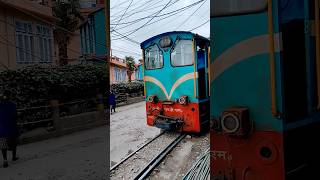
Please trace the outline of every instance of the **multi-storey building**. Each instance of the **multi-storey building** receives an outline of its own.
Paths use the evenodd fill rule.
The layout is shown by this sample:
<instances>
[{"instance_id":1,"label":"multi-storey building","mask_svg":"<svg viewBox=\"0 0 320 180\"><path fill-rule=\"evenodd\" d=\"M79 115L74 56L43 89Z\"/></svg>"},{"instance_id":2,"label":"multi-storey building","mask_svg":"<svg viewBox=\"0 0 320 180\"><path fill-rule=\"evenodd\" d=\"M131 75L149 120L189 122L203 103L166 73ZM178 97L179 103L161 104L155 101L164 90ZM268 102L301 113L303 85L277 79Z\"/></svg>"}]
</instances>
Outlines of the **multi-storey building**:
<instances>
[{"instance_id":1,"label":"multi-storey building","mask_svg":"<svg viewBox=\"0 0 320 180\"><path fill-rule=\"evenodd\" d=\"M54 41L53 30L53 26L57 19L52 14L52 0L0 0L0 55L1 53L0 62L0 70L7 69L7 68L12 69L26 65L35 64L56 64L58 59L58 55L55 49L57 49Z\"/></svg>"}]
</instances>

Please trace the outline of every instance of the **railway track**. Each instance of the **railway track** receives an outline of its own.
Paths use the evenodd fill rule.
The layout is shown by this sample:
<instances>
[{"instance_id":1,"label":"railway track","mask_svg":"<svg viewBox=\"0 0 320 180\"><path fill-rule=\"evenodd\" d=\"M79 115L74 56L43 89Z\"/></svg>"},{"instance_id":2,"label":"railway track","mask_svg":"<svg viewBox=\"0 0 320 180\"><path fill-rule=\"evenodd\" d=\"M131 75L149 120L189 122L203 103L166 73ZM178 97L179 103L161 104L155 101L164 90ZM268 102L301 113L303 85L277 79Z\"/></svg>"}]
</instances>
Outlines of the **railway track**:
<instances>
[{"instance_id":1,"label":"railway track","mask_svg":"<svg viewBox=\"0 0 320 180\"><path fill-rule=\"evenodd\" d=\"M122 164L127 160L134 155L139 151L151 143L164 134L164 132L161 133L151 140L144 144L136 150L128 155L123 159L115 165L111 167L110 171L113 171L114 170Z\"/></svg>"},{"instance_id":2,"label":"railway track","mask_svg":"<svg viewBox=\"0 0 320 180\"><path fill-rule=\"evenodd\" d=\"M166 133L162 133L157 136L143 145L135 151L131 153L110 169L110 173L111 179L128 179L139 180L146 179L152 172L164 159L179 143L183 139L187 136L185 134L179 135L175 135L173 136ZM160 148L156 148L155 144L165 144Z\"/></svg>"},{"instance_id":3,"label":"railway track","mask_svg":"<svg viewBox=\"0 0 320 180\"><path fill-rule=\"evenodd\" d=\"M185 136L184 134L179 136L167 146L155 157L144 167L142 171L140 171L138 175L133 179L136 180L142 180L149 176L149 175L158 164L165 158L167 154L169 154L173 149L181 140L185 138L186 134Z\"/></svg>"}]
</instances>

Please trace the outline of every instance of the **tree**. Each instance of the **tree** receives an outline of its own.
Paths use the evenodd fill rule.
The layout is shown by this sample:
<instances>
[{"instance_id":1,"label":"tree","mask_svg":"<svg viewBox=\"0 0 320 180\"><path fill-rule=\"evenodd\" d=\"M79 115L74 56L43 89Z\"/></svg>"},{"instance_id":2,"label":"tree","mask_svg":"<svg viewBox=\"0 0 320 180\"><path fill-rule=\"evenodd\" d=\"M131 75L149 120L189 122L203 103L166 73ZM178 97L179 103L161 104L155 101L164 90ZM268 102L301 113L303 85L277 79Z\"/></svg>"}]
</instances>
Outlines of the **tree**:
<instances>
[{"instance_id":1,"label":"tree","mask_svg":"<svg viewBox=\"0 0 320 180\"><path fill-rule=\"evenodd\" d=\"M60 20L56 23L58 27L54 30L55 38L58 44L59 50L59 59L60 65L65 65L69 62L67 62L68 56L68 51L67 51L70 38L70 37L75 30L77 30L80 22L83 18L79 10L80 9L80 5L79 0L55 0L53 3L53 15L59 19Z\"/></svg>"},{"instance_id":2,"label":"tree","mask_svg":"<svg viewBox=\"0 0 320 180\"><path fill-rule=\"evenodd\" d=\"M131 77L135 69L135 62L133 57L131 56L127 57L126 55L125 60L126 60L127 72L129 82L131 82Z\"/></svg>"}]
</instances>

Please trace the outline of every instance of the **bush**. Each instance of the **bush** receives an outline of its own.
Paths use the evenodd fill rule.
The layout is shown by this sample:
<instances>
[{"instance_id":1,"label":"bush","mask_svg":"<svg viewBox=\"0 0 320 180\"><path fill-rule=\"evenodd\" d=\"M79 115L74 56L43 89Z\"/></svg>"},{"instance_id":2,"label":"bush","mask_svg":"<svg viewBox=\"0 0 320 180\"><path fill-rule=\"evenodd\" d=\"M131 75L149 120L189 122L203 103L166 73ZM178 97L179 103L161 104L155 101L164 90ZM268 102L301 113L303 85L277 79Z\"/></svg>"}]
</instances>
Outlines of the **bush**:
<instances>
[{"instance_id":1,"label":"bush","mask_svg":"<svg viewBox=\"0 0 320 180\"><path fill-rule=\"evenodd\" d=\"M138 82L121 83L113 84L112 83L111 88L115 93L116 94L126 94L130 96L130 97L134 97L143 95L144 89L144 83L142 82L136 81Z\"/></svg>"},{"instance_id":2,"label":"bush","mask_svg":"<svg viewBox=\"0 0 320 180\"><path fill-rule=\"evenodd\" d=\"M0 72L0 94L5 90L9 90L11 92L10 97L17 105L18 109L23 109L33 107L44 106L48 105L50 100L56 99L63 103L72 101L92 98L96 97L98 91L102 92L107 98L109 87L109 80L105 66L83 65L70 65L61 67L53 66L48 67L36 66L31 66L15 70L8 70ZM45 118L48 113L42 114L37 111L37 117L28 118L29 120L34 119L40 119Z\"/></svg>"}]
</instances>

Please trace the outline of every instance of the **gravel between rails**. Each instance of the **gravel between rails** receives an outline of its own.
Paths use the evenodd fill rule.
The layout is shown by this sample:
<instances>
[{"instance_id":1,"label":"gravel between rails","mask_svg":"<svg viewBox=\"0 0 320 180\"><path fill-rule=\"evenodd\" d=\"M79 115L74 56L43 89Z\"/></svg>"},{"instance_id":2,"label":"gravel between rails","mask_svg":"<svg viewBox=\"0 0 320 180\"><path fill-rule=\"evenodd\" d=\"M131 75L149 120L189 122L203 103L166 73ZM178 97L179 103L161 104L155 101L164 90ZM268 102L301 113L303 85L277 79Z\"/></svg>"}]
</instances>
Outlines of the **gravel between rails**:
<instances>
[{"instance_id":1,"label":"gravel between rails","mask_svg":"<svg viewBox=\"0 0 320 180\"><path fill-rule=\"evenodd\" d=\"M110 176L111 180L129 180L134 178L144 167L144 166L164 148L180 135L179 133L169 133L167 132L155 140L139 151L134 155L120 165L114 170L110 172Z\"/></svg>"},{"instance_id":2,"label":"gravel between rails","mask_svg":"<svg viewBox=\"0 0 320 180\"><path fill-rule=\"evenodd\" d=\"M146 180L181 180L184 176L190 169L206 149L210 147L209 138L209 133L202 135L198 136L193 135L189 135L184 139L174 148L172 152L168 154L158 167L154 169L154 170L151 174Z\"/></svg>"}]
</instances>

